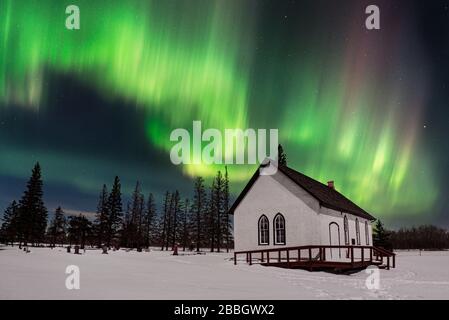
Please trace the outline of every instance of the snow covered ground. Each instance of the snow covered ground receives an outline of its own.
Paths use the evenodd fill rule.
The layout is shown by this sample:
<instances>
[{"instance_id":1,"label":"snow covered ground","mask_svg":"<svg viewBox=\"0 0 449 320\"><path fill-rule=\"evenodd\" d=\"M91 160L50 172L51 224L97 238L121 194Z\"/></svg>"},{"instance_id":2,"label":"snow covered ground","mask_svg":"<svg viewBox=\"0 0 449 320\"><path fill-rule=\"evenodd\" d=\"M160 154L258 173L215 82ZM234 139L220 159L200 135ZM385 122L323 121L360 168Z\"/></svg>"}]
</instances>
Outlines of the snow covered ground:
<instances>
[{"instance_id":1,"label":"snow covered ground","mask_svg":"<svg viewBox=\"0 0 449 320\"><path fill-rule=\"evenodd\" d=\"M421 256L417 251L399 252L397 259L397 268L389 271L380 269L380 289L369 290L366 286L365 281L369 275L364 271L350 275L337 275L320 272L313 272L264 267L259 265L248 266L242 261L236 267L231 260L231 254L182 255L173 257L169 252L152 251L148 252L126 252L122 250L103 255L97 250L89 250L83 255L67 254L64 249L32 248L30 253L26 253L15 247L0 247L0 299L186 299L190 300L199 299L449 299L449 252L423 252ZM68 276L65 272L68 265L77 265L80 270L80 290L67 290L65 283Z\"/></svg>"}]
</instances>

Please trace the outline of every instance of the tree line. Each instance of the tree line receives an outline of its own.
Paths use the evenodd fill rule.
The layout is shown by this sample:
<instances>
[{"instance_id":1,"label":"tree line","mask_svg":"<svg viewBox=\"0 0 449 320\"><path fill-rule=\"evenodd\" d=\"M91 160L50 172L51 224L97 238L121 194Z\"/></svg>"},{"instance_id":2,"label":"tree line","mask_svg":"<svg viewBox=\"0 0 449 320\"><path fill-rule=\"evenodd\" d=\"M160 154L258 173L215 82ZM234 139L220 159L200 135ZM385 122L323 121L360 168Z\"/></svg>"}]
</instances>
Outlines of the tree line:
<instances>
[{"instance_id":1,"label":"tree line","mask_svg":"<svg viewBox=\"0 0 449 320\"><path fill-rule=\"evenodd\" d=\"M374 231L373 236L374 245L388 249L409 249L432 250L441 250L449 248L449 233L447 230L431 225L426 225L408 228L402 228L395 231L386 229L380 220L377 220L373 230Z\"/></svg>"},{"instance_id":2,"label":"tree line","mask_svg":"<svg viewBox=\"0 0 449 320\"><path fill-rule=\"evenodd\" d=\"M431 225L423 225L423 226L407 228L402 228L396 231L391 231L390 237L392 245L395 249L410 249L433 250L449 249L449 232L441 228Z\"/></svg>"},{"instance_id":3,"label":"tree line","mask_svg":"<svg viewBox=\"0 0 449 320\"><path fill-rule=\"evenodd\" d=\"M233 246L233 241L230 218L228 212L230 205L229 180L227 166L223 173L218 171L210 186L206 187L205 180L198 176L194 181L193 199L183 198L178 190L168 191L164 195L161 207L158 211L155 196L150 192L146 198L142 191L140 182L137 182L130 199L124 207L122 203L121 185L119 177L115 177L110 192L105 184L100 193L95 218L91 220L81 213L67 217L60 206L55 211L54 216L48 224L48 213L43 201L43 185L40 166L38 162L34 167L23 196L19 202L14 201L6 208L0 230L0 241L8 244L31 245L35 246L45 244L52 246L76 244L82 246L135 248L139 250L155 245L162 250L172 250L176 246L183 250L194 250L199 251L203 248L208 248L211 252L224 250L229 251Z\"/></svg>"}]
</instances>

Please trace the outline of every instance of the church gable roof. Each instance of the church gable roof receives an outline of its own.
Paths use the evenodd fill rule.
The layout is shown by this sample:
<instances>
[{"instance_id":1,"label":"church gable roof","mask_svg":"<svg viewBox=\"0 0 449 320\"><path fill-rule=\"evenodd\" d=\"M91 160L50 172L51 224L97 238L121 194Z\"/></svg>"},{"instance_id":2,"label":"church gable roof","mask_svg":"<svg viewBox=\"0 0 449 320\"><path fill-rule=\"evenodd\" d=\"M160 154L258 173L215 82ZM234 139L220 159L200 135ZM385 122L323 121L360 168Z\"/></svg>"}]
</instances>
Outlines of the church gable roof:
<instances>
[{"instance_id":1,"label":"church gable roof","mask_svg":"<svg viewBox=\"0 0 449 320\"><path fill-rule=\"evenodd\" d=\"M280 171L296 184L305 190L316 199L317 199L320 205L338 211L350 213L365 219L371 220L375 220L375 218L363 209L334 189L324 184L297 171L286 166L279 166L278 169ZM229 213L233 214L236 208L259 177L259 168L251 178L230 209Z\"/></svg>"}]
</instances>

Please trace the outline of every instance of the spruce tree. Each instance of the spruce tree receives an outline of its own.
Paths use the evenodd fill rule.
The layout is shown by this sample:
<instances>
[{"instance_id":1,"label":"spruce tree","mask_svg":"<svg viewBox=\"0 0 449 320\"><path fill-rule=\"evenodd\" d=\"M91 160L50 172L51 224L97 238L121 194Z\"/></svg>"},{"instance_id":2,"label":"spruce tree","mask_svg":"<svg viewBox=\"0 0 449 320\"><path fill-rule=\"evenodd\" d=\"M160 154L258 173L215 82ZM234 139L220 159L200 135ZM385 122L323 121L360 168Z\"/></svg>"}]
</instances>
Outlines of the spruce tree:
<instances>
[{"instance_id":1,"label":"spruce tree","mask_svg":"<svg viewBox=\"0 0 449 320\"><path fill-rule=\"evenodd\" d=\"M146 247L150 247L156 235L156 206L153 194L151 192L148 197L147 205L145 213L144 224L144 242Z\"/></svg>"},{"instance_id":2,"label":"spruce tree","mask_svg":"<svg viewBox=\"0 0 449 320\"><path fill-rule=\"evenodd\" d=\"M140 182L137 182L132 196L132 201L130 215L131 213L130 222L128 228L128 235L130 242L132 248L141 248L142 244L142 221L144 206L144 198L141 192Z\"/></svg>"},{"instance_id":3,"label":"spruce tree","mask_svg":"<svg viewBox=\"0 0 449 320\"><path fill-rule=\"evenodd\" d=\"M187 244L189 237L189 214L190 210L189 203L189 199L186 198L182 209L182 243L183 251L185 251L187 246Z\"/></svg>"},{"instance_id":4,"label":"spruce tree","mask_svg":"<svg viewBox=\"0 0 449 320\"><path fill-rule=\"evenodd\" d=\"M104 244L105 239L106 241L106 235L108 228L108 220L109 216L108 207L108 195L107 186L104 184L101 192L99 197L99 201L97 207L96 217L94 222L95 228L96 244L100 249Z\"/></svg>"},{"instance_id":5,"label":"spruce tree","mask_svg":"<svg viewBox=\"0 0 449 320\"><path fill-rule=\"evenodd\" d=\"M383 223L378 219L376 222L373 232L373 242L374 246L382 247L383 248L387 249L391 249L390 234L390 232L385 229Z\"/></svg>"},{"instance_id":6,"label":"spruce tree","mask_svg":"<svg viewBox=\"0 0 449 320\"><path fill-rule=\"evenodd\" d=\"M34 245L44 240L47 223L47 210L44 204L43 197L43 184L41 176L41 167L37 162L32 171L32 174L27 184L27 187L19 203L19 220L18 225L20 241L22 241L26 245L30 242Z\"/></svg>"},{"instance_id":7,"label":"spruce tree","mask_svg":"<svg viewBox=\"0 0 449 320\"><path fill-rule=\"evenodd\" d=\"M171 194L170 200L167 213L167 220L166 231L165 246L165 250L169 251L169 246L171 242L172 234L173 215L175 202L175 195Z\"/></svg>"},{"instance_id":8,"label":"spruce tree","mask_svg":"<svg viewBox=\"0 0 449 320\"><path fill-rule=\"evenodd\" d=\"M206 207L206 193L204 185L204 179L201 177L196 177L194 185L194 194L192 206L192 223L193 237L196 243L196 251L199 252L203 237L203 227L204 215Z\"/></svg>"},{"instance_id":9,"label":"spruce tree","mask_svg":"<svg viewBox=\"0 0 449 320\"><path fill-rule=\"evenodd\" d=\"M107 246L111 246L113 243L117 244L117 236L121 226L123 213L121 197L121 186L120 181L117 175L114 180L113 186L109 195L108 202L108 223L107 228L108 226L106 237L106 242Z\"/></svg>"},{"instance_id":10,"label":"spruce tree","mask_svg":"<svg viewBox=\"0 0 449 320\"><path fill-rule=\"evenodd\" d=\"M63 245L65 240L66 234L67 221L64 215L64 212L61 207L59 207L55 210L55 214L53 219L50 225L48 234L49 234L50 243L53 247L54 246L58 243Z\"/></svg>"},{"instance_id":11,"label":"spruce tree","mask_svg":"<svg viewBox=\"0 0 449 320\"><path fill-rule=\"evenodd\" d=\"M122 226L120 240L121 246L128 248L132 247L131 246L132 221L131 204L128 200L127 204L125 214L122 221L123 225Z\"/></svg>"},{"instance_id":12,"label":"spruce tree","mask_svg":"<svg viewBox=\"0 0 449 320\"><path fill-rule=\"evenodd\" d=\"M283 148L281 144L279 144L278 147L278 165L281 166L287 166L287 157L285 153L284 152Z\"/></svg>"},{"instance_id":13,"label":"spruce tree","mask_svg":"<svg viewBox=\"0 0 449 320\"><path fill-rule=\"evenodd\" d=\"M5 210L4 212L2 225L0 229L0 236L1 240L6 244L10 243L13 245L17 235L17 231L18 215L19 214L17 201L16 203L15 199Z\"/></svg>"},{"instance_id":14,"label":"spruce tree","mask_svg":"<svg viewBox=\"0 0 449 320\"><path fill-rule=\"evenodd\" d=\"M215 186L213 191L214 193L214 199L215 203L213 207L214 207L215 220L216 224L215 227L217 253L221 251L221 246L223 242L223 223L224 209L223 205L224 193L223 195L224 189L224 180L220 170L218 172L215 181Z\"/></svg>"},{"instance_id":15,"label":"spruce tree","mask_svg":"<svg viewBox=\"0 0 449 320\"><path fill-rule=\"evenodd\" d=\"M179 193L177 189L174 194L173 205L173 211L172 216L173 214L172 231L171 229L172 235L171 244L173 249L178 242L179 228L179 216L181 212L180 194Z\"/></svg>"},{"instance_id":16,"label":"spruce tree","mask_svg":"<svg viewBox=\"0 0 449 320\"><path fill-rule=\"evenodd\" d=\"M70 216L69 218L68 231L70 244L80 245L81 249L85 247L87 239L88 239L91 233L92 224L84 215L80 214L77 216Z\"/></svg>"},{"instance_id":17,"label":"spruce tree","mask_svg":"<svg viewBox=\"0 0 449 320\"><path fill-rule=\"evenodd\" d=\"M216 177L212 181L212 185L209 191L209 197L207 205L207 216L205 220L206 223L207 237L209 239L209 243L210 251L214 252L215 248L216 238L216 222L217 202L216 197L217 199L216 188Z\"/></svg>"},{"instance_id":18,"label":"spruce tree","mask_svg":"<svg viewBox=\"0 0 449 320\"><path fill-rule=\"evenodd\" d=\"M231 235L231 228L229 214L230 201L229 180L227 166L225 166L224 184L223 193L223 198L224 222L224 233L226 241L226 252L229 252L230 247Z\"/></svg>"},{"instance_id":19,"label":"spruce tree","mask_svg":"<svg viewBox=\"0 0 449 320\"><path fill-rule=\"evenodd\" d=\"M161 235L160 239L161 245L161 250L164 250L165 245L166 241L168 221L169 210L171 199L171 194L167 191L164 198L163 213L161 219Z\"/></svg>"}]
</instances>

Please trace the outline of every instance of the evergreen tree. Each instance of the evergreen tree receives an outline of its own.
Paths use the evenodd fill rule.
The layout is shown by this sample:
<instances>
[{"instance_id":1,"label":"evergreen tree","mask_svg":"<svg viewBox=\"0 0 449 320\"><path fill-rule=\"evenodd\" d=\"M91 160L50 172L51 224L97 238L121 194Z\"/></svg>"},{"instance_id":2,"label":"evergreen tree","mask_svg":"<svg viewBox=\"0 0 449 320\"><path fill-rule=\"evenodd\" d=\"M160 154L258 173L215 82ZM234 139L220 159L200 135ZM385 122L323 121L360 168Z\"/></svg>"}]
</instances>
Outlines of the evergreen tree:
<instances>
[{"instance_id":1,"label":"evergreen tree","mask_svg":"<svg viewBox=\"0 0 449 320\"><path fill-rule=\"evenodd\" d=\"M387 249L391 249L390 234L390 232L385 229L383 223L379 220L377 220L373 231L374 231L373 236L373 242L374 246L382 247L383 248Z\"/></svg>"},{"instance_id":2,"label":"evergreen tree","mask_svg":"<svg viewBox=\"0 0 449 320\"><path fill-rule=\"evenodd\" d=\"M117 244L117 236L121 226L123 213L121 197L121 187L119 177L116 176L114 180L113 186L109 195L108 202L108 221L107 228L108 226L106 237L106 242L107 246L111 246L113 244Z\"/></svg>"},{"instance_id":3,"label":"evergreen tree","mask_svg":"<svg viewBox=\"0 0 449 320\"><path fill-rule=\"evenodd\" d=\"M214 252L215 248L216 238L216 222L217 202L216 197L217 199L216 188L216 180L215 177L212 181L212 185L209 191L209 197L207 205L207 215L205 220L206 226L206 234L209 242L210 252Z\"/></svg>"},{"instance_id":4,"label":"evergreen tree","mask_svg":"<svg viewBox=\"0 0 449 320\"><path fill-rule=\"evenodd\" d=\"M59 207L55 210L55 214L53 219L50 225L48 233L49 234L50 246L54 246L58 243L62 245L63 245L66 237L67 221L64 215L64 213L61 207Z\"/></svg>"},{"instance_id":5,"label":"evergreen tree","mask_svg":"<svg viewBox=\"0 0 449 320\"><path fill-rule=\"evenodd\" d=\"M173 210L172 214L173 218L172 227L171 234L172 232L172 237L171 241L172 247L173 249L178 242L179 228L179 216L181 211L180 204L181 206L180 200L180 196L178 190L176 190L174 194L173 203Z\"/></svg>"},{"instance_id":6,"label":"evergreen tree","mask_svg":"<svg viewBox=\"0 0 449 320\"><path fill-rule=\"evenodd\" d=\"M122 227L121 232L120 242L122 246L127 248L131 247L132 219L131 208L131 204L129 201L127 202L126 211L123 219L123 223Z\"/></svg>"},{"instance_id":7,"label":"evergreen tree","mask_svg":"<svg viewBox=\"0 0 449 320\"><path fill-rule=\"evenodd\" d=\"M430 225L421 225L423 226L408 228L402 228L397 231L390 231L390 237L393 249L412 249L443 250L449 248L449 233L448 231L438 227Z\"/></svg>"},{"instance_id":8,"label":"evergreen tree","mask_svg":"<svg viewBox=\"0 0 449 320\"><path fill-rule=\"evenodd\" d=\"M156 206L153 194L151 193L150 192L148 199L144 220L144 237L143 235L145 247L149 247L152 244L156 236Z\"/></svg>"},{"instance_id":9,"label":"evergreen tree","mask_svg":"<svg viewBox=\"0 0 449 320\"><path fill-rule=\"evenodd\" d=\"M229 181L227 166L225 166L224 187L223 194L223 198L224 222L224 229L223 233L225 237L226 241L226 252L229 252L232 233L231 232L231 227L229 215L230 200Z\"/></svg>"},{"instance_id":10,"label":"evergreen tree","mask_svg":"<svg viewBox=\"0 0 449 320\"><path fill-rule=\"evenodd\" d=\"M32 171L32 175L27 184L27 188L24 193L19 203L19 212L18 227L19 241L23 241L25 245L30 242L34 245L44 240L47 223L47 210L43 201L43 183L41 177L41 167L37 162Z\"/></svg>"},{"instance_id":11,"label":"evergreen tree","mask_svg":"<svg viewBox=\"0 0 449 320\"><path fill-rule=\"evenodd\" d=\"M137 182L132 197L132 202L130 212L130 220L128 226L128 230L129 243L132 248L141 248L143 240L142 239L143 235L142 234L142 222L144 207L144 197L141 192L140 182Z\"/></svg>"},{"instance_id":12,"label":"evergreen tree","mask_svg":"<svg viewBox=\"0 0 449 320\"><path fill-rule=\"evenodd\" d=\"M215 181L215 186L213 191L214 193L214 199L215 203L213 207L214 207L215 213L214 211L216 225L211 227L215 228L217 252L221 252L221 246L223 242L223 218L225 213L223 204L224 196L224 185L225 183L221 171L218 171Z\"/></svg>"},{"instance_id":13,"label":"evergreen tree","mask_svg":"<svg viewBox=\"0 0 449 320\"><path fill-rule=\"evenodd\" d=\"M171 194L167 191L164 198L163 213L161 219L161 236L160 241L162 246L160 250L164 250L164 247L166 243L167 232L168 222L169 209L171 200Z\"/></svg>"},{"instance_id":14,"label":"evergreen tree","mask_svg":"<svg viewBox=\"0 0 449 320\"><path fill-rule=\"evenodd\" d=\"M4 212L2 225L0 229L0 237L1 241L7 244L10 243L13 245L16 238L17 232L18 214L19 214L17 201L16 203L15 199L6 209Z\"/></svg>"},{"instance_id":15,"label":"evergreen tree","mask_svg":"<svg viewBox=\"0 0 449 320\"><path fill-rule=\"evenodd\" d=\"M68 232L70 244L80 245L82 250L86 246L86 241L89 237L91 232L92 224L84 215L80 214L77 216L69 216Z\"/></svg>"},{"instance_id":16,"label":"evergreen tree","mask_svg":"<svg viewBox=\"0 0 449 320\"><path fill-rule=\"evenodd\" d=\"M278 165L281 166L287 166L287 157L285 153L284 152L283 148L281 144L279 144L278 147Z\"/></svg>"},{"instance_id":17,"label":"evergreen tree","mask_svg":"<svg viewBox=\"0 0 449 320\"><path fill-rule=\"evenodd\" d=\"M190 210L189 203L189 199L185 199L182 211L182 243L183 251L185 251L189 238L189 214Z\"/></svg>"},{"instance_id":18,"label":"evergreen tree","mask_svg":"<svg viewBox=\"0 0 449 320\"><path fill-rule=\"evenodd\" d=\"M137 248L141 249L145 244L144 243L144 234L145 230L144 229L145 209L145 201L144 196L142 193L139 200L139 204L136 217L137 227Z\"/></svg>"},{"instance_id":19,"label":"evergreen tree","mask_svg":"<svg viewBox=\"0 0 449 320\"><path fill-rule=\"evenodd\" d=\"M108 224L109 217L108 206L108 195L107 186L104 184L101 192L99 198L99 203L98 201L96 216L94 224L95 225L96 245L101 248L107 236Z\"/></svg>"},{"instance_id":20,"label":"evergreen tree","mask_svg":"<svg viewBox=\"0 0 449 320\"><path fill-rule=\"evenodd\" d=\"M173 233L172 232L173 216L175 201L175 195L171 194L170 200L167 213L167 219L165 245L165 250L169 251L169 245L170 245Z\"/></svg>"},{"instance_id":21,"label":"evergreen tree","mask_svg":"<svg viewBox=\"0 0 449 320\"><path fill-rule=\"evenodd\" d=\"M196 243L196 251L199 252L202 242L204 234L203 229L204 214L206 209L206 193L204 185L204 180L202 177L198 177L195 179L194 190L194 194L192 206L192 225L193 223L192 230L193 238Z\"/></svg>"}]
</instances>

